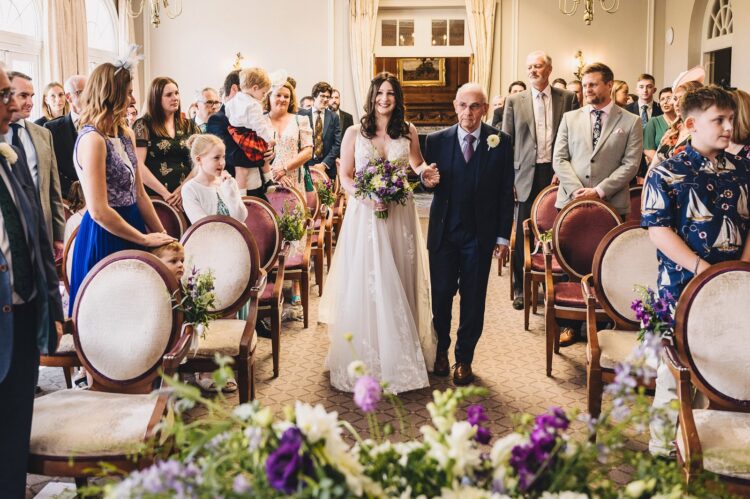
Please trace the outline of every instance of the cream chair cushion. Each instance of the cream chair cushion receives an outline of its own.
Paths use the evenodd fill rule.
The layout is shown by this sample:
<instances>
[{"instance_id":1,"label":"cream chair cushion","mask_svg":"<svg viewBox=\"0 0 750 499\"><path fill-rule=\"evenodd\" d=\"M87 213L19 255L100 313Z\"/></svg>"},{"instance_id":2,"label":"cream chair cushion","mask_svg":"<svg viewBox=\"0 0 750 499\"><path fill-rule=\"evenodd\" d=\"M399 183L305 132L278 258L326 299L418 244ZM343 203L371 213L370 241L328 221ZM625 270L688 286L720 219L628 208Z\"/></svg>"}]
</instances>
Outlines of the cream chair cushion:
<instances>
[{"instance_id":1,"label":"cream chair cushion","mask_svg":"<svg viewBox=\"0 0 750 499\"><path fill-rule=\"evenodd\" d=\"M78 299L80 303L76 320L76 325L82 352L95 370L110 379L122 381L136 378L160 362L167 349L172 327L173 304L164 280L153 267L142 261L133 259L115 261L99 271L86 288L81 291Z\"/></svg>"},{"instance_id":2,"label":"cream chair cushion","mask_svg":"<svg viewBox=\"0 0 750 499\"><path fill-rule=\"evenodd\" d=\"M598 341L601 351L600 364L602 368L614 369L617 364L624 362L631 353L638 345L637 332L624 330L610 329L605 329L597 332ZM590 361L591 353L587 344L587 356Z\"/></svg>"},{"instance_id":3,"label":"cream chair cushion","mask_svg":"<svg viewBox=\"0 0 750 499\"><path fill-rule=\"evenodd\" d=\"M243 236L235 227L223 222L213 222L201 226L191 234L184 243L185 249L186 273L191 272L194 266L200 272L211 271L215 278L215 310L222 310L237 302L247 287L252 268L252 261L248 245Z\"/></svg>"},{"instance_id":4,"label":"cream chair cushion","mask_svg":"<svg viewBox=\"0 0 750 499\"><path fill-rule=\"evenodd\" d=\"M57 391L35 399L30 442L31 454L46 456L110 456L131 453L146 437L147 427L155 409L157 398L151 394L122 394L83 390L68 389Z\"/></svg>"},{"instance_id":5,"label":"cream chair cushion","mask_svg":"<svg viewBox=\"0 0 750 499\"><path fill-rule=\"evenodd\" d=\"M686 329L687 342L694 365L701 377L717 391L737 400L750 400L750 326L750 308L746 300L750 293L750 272L727 272L717 276L706 283L696 296L691 307Z\"/></svg>"},{"instance_id":6,"label":"cream chair cushion","mask_svg":"<svg viewBox=\"0 0 750 499\"><path fill-rule=\"evenodd\" d=\"M655 288L658 274L658 263L655 247L648 237L648 232L639 227L635 227L622 233L611 241L602 259L600 274L601 285L608 302L619 315L631 321L636 322L635 313L630 306L633 300L637 298L634 290L635 284Z\"/></svg>"},{"instance_id":7,"label":"cream chair cushion","mask_svg":"<svg viewBox=\"0 0 750 499\"><path fill-rule=\"evenodd\" d=\"M60 338L60 340L57 347L56 354L75 353L75 346L73 336L72 334L63 334Z\"/></svg>"},{"instance_id":8,"label":"cream chair cushion","mask_svg":"<svg viewBox=\"0 0 750 499\"><path fill-rule=\"evenodd\" d=\"M693 414L699 439L702 447L704 469L717 474L745 479L750 479L750 413L744 413L725 411L701 409L693 409ZM681 433L678 432L677 445L681 455L685 456L685 445Z\"/></svg>"},{"instance_id":9,"label":"cream chair cushion","mask_svg":"<svg viewBox=\"0 0 750 499\"><path fill-rule=\"evenodd\" d=\"M235 319L223 319L210 322L203 338L199 337L197 349L194 356L201 357L213 358L215 353L228 356L235 356L239 355L240 345L240 341L247 323L246 321ZM257 342L257 336L254 331L251 346L251 350Z\"/></svg>"}]
</instances>

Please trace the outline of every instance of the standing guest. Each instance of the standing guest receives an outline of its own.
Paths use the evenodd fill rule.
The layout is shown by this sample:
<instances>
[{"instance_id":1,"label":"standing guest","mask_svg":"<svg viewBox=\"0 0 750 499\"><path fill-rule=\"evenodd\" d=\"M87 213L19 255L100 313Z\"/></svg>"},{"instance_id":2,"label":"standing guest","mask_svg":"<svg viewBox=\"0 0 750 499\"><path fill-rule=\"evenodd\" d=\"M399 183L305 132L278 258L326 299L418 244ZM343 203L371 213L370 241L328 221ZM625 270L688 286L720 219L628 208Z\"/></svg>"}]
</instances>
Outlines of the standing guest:
<instances>
[{"instance_id":1,"label":"standing guest","mask_svg":"<svg viewBox=\"0 0 750 499\"><path fill-rule=\"evenodd\" d=\"M656 247L659 266L657 285L661 298L668 293L677 301L690 280L716 263L740 259L750 263L750 215L747 204L747 194L750 187L750 162L745 158L726 153L733 133L733 122L736 105L730 93L714 85L688 92L682 99L680 113L691 138L684 150L649 171L643 191L641 226L648 229L649 237ZM657 369L656 387L653 406L667 409L671 416L671 428L657 421L652 423L649 450L655 455L669 455L673 453L677 413L668 407L676 398L676 382L664 361Z\"/></svg>"},{"instance_id":2,"label":"standing guest","mask_svg":"<svg viewBox=\"0 0 750 499\"><path fill-rule=\"evenodd\" d=\"M0 265L4 269L0 274L0 395L4 408L0 414L0 498L24 498L26 493L26 477L35 390L39 371L39 355L55 352L58 334L62 334L63 315L56 271L38 194L20 149L0 143ZM10 81L4 70L0 66L0 134L6 134L11 116L19 110Z\"/></svg>"},{"instance_id":3,"label":"standing guest","mask_svg":"<svg viewBox=\"0 0 750 499\"><path fill-rule=\"evenodd\" d=\"M730 146L725 150L729 153L734 154L750 159L750 94L742 90L736 90L731 93L736 105L736 111L734 119L732 136Z\"/></svg>"},{"instance_id":4,"label":"standing guest","mask_svg":"<svg viewBox=\"0 0 750 499\"><path fill-rule=\"evenodd\" d=\"M201 91L201 95L197 101L197 114L194 120L202 133L207 133L207 123L210 116L217 112L221 105L217 91L211 87L206 87Z\"/></svg>"},{"instance_id":5,"label":"standing guest","mask_svg":"<svg viewBox=\"0 0 750 499\"><path fill-rule=\"evenodd\" d=\"M136 121L133 129L135 133L138 161L140 165L145 165L142 175L144 184L150 189L149 193L157 193L171 205L179 206L181 202L181 188L185 181L191 176L190 155L186 142L190 136L201 132L193 121L185 118L180 111L180 93L176 82L168 77L157 77L152 81L148 99L148 112Z\"/></svg>"},{"instance_id":6,"label":"standing guest","mask_svg":"<svg viewBox=\"0 0 750 499\"><path fill-rule=\"evenodd\" d=\"M76 75L67 79L65 83L65 97L69 104L70 112L58 119L51 120L44 125L52 135L60 182L61 192L66 194L70 192L71 186L78 179L73 162L73 150L78 134L77 130L78 122L82 109L81 95L86 83L86 76Z\"/></svg>"},{"instance_id":7,"label":"standing guest","mask_svg":"<svg viewBox=\"0 0 750 499\"><path fill-rule=\"evenodd\" d=\"M126 112L126 119L127 125L131 128L133 128L138 118L138 111L136 105L129 105Z\"/></svg>"},{"instance_id":8,"label":"standing guest","mask_svg":"<svg viewBox=\"0 0 750 499\"><path fill-rule=\"evenodd\" d=\"M702 87L702 77L697 81L693 80L687 81L673 85L673 105L677 119L673 123L670 127L664 134L651 163L650 168L655 166L683 150L691 137L688 129L684 125L681 113L681 101L684 95Z\"/></svg>"},{"instance_id":9,"label":"standing guest","mask_svg":"<svg viewBox=\"0 0 750 499\"><path fill-rule=\"evenodd\" d=\"M353 117L351 114L344 111L340 109L340 93L338 89L333 89L331 94L331 98L329 102L329 107L340 120L341 132L342 137L348 128L353 125Z\"/></svg>"},{"instance_id":10,"label":"standing guest","mask_svg":"<svg viewBox=\"0 0 750 499\"><path fill-rule=\"evenodd\" d=\"M574 199L594 198L608 202L625 218L630 212L629 184L636 175L642 156L642 131L640 118L615 105L612 99L613 73L609 67L601 63L594 63L583 69L583 86L588 105L581 109L569 112L562 116L553 156L553 168L560 182L555 207L561 209ZM560 337L560 346L571 345L576 339L581 324L575 321L558 321L563 328Z\"/></svg>"},{"instance_id":11,"label":"standing guest","mask_svg":"<svg viewBox=\"0 0 750 499\"><path fill-rule=\"evenodd\" d=\"M661 115L662 111L658 103L654 102L654 94L656 90L654 76L644 73L639 76L637 83L636 90L638 98L636 103L634 102L625 108L630 112L640 116L644 130L649 120L654 117Z\"/></svg>"},{"instance_id":12,"label":"standing guest","mask_svg":"<svg viewBox=\"0 0 750 499\"><path fill-rule=\"evenodd\" d=\"M229 121L225 113L225 105L238 94L240 83L239 70L233 70L226 76L222 88L224 95L224 103L218 111L209 117L207 125L207 132L217 136L224 142L226 150L226 169L230 174L235 175L235 167L247 169L246 190L247 195L265 199L265 184L270 178L270 158L274 157L272 151L267 152L263 161L251 161L233 139L229 131Z\"/></svg>"},{"instance_id":13,"label":"standing guest","mask_svg":"<svg viewBox=\"0 0 750 499\"><path fill-rule=\"evenodd\" d=\"M629 96L629 88L626 82L621 80L613 80L613 84L611 92L611 100L615 102L616 105L622 108L626 108L628 104Z\"/></svg>"},{"instance_id":14,"label":"standing guest","mask_svg":"<svg viewBox=\"0 0 750 499\"><path fill-rule=\"evenodd\" d=\"M187 114L188 119L192 120L190 121L195 121L195 116L196 118L198 110L198 106L196 102L192 102L189 106Z\"/></svg>"},{"instance_id":15,"label":"standing guest","mask_svg":"<svg viewBox=\"0 0 750 499\"><path fill-rule=\"evenodd\" d=\"M43 94L42 110L43 115L33 122L41 127L49 121L65 115L69 112L69 104L65 96L65 92L63 86L56 82L50 82L45 88Z\"/></svg>"},{"instance_id":16,"label":"standing guest","mask_svg":"<svg viewBox=\"0 0 750 499\"><path fill-rule=\"evenodd\" d=\"M337 172L335 161L340 154L341 132L339 118L327 106L333 90L327 82L319 82L314 85L312 90L313 104L312 108L308 110L303 109L299 111L300 115L308 117L313 131L313 157L305 164L307 168L314 166L323 167L331 180L335 179Z\"/></svg>"},{"instance_id":17,"label":"standing guest","mask_svg":"<svg viewBox=\"0 0 750 499\"><path fill-rule=\"evenodd\" d=\"M34 88L30 77L20 72L9 72L8 75L18 103L18 109L11 118L10 131L6 132L0 140L10 143L20 149L31 174L33 182L38 191L46 224L48 238L52 243L56 255L62 255L65 220L57 163L51 133L46 129L28 121L33 107Z\"/></svg>"},{"instance_id":18,"label":"standing guest","mask_svg":"<svg viewBox=\"0 0 750 499\"><path fill-rule=\"evenodd\" d=\"M314 100L312 96L305 96L300 99L300 103L299 108L301 110L308 110L312 108Z\"/></svg>"},{"instance_id":19,"label":"standing guest","mask_svg":"<svg viewBox=\"0 0 750 499\"><path fill-rule=\"evenodd\" d=\"M656 152L657 148L666 132L673 124L677 118L677 116L673 102L673 93L671 87L666 87L659 92L659 103L663 114L650 119L644 131L644 154L649 164L651 163Z\"/></svg>"},{"instance_id":20,"label":"standing guest","mask_svg":"<svg viewBox=\"0 0 750 499\"><path fill-rule=\"evenodd\" d=\"M503 106L504 104L504 98L502 95L498 94L492 98L491 104L491 108L494 110L499 108Z\"/></svg>"},{"instance_id":21,"label":"standing guest","mask_svg":"<svg viewBox=\"0 0 750 499\"><path fill-rule=\"evenodd\" d=\"M529 54L526 60L530 89L510 96L506 99L502 125L502 130L512 137L514 145L515 187L518 204L515 223L517 238L512 264L514 294L513 307L517 310L524 310L523 287L523 236L522 223L530 214L533 202L541 190L550 185L553 176L552 165L552 155L559 124L563 113L577 108L577 99L572 92L552 87L549 83L549 77L552 71L552 62L550 57L541 50Z\"/></svg>"},{"instance_id":22,"label":"standing guest","mask_svg":"<svg viewBox=\"0 0 750 499\"><path fill-rule=\"evenodd\" d=\"M105 63L96 67L90 75L83 94L83 112L79 121L81 126L74 152L74 159L87 204L87 210L81 222L75 245L70 280L70 315L79 288L89 270L105 257L120 250L159 246L174 240L165 231L142 184L135 148L135 138L132 130L125 125L125 112L132 98L132 77L127 63L113 64ZM154 231L148 234L147 227Z\"/></svg>"},{"instance_id":23,"label":"standing guest","mask_svg":"<svg viewBox=\"0 0 750 499\"><path fill-rule=\"evenodd\" d=\"M582 84L580 80L572 80L566 84L566 89L575 93L578 101L578 108L583 107L584 103L583 94L583 89Z\"/></svg>"},{"instance_id":24,"label":"standing guest","mask_svg":"<svg viewBox=\"0 0 750 499\"><path fill-rule=\"evenodd\" d=\"M552 85L554 87L562 89L567 89L567 83L565 79L561 78L557 78L553 80Z\"/></svg>"},{"instance_id":25,"label":"standing guest","mask_svg":"<svg viewBox=\"0 0 750 499\"><path fill-rule=\"evenodd\" d=\"M505 98L501 97L501 101L498 106L494 108L493 113L492 123L491 123L493 127L500 128L502 124L505 102ZM522 81L514 81L509 85L508 94L511 95L522 92L526 90L526 84Z\"/></svg>"}]
</instances>

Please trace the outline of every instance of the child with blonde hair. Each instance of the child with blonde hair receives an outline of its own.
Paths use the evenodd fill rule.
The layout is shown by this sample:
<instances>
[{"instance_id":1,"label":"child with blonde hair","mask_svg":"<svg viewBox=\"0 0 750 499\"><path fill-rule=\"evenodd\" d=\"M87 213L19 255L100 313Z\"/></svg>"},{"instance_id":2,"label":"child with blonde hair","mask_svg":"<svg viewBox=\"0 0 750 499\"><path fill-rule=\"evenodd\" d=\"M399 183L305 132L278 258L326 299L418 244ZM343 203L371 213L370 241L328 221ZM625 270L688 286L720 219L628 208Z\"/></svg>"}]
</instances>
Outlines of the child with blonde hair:
<instances>
[{"instance_id":1,"label":"child with blonde hair","mask_svg":"<svg viewBox=\"0 0 750 499\"><path fill-rule=\"evenodd\" d=\"M247 210L242 199L237 182L225 169L225 146L221 139L211 134L195 134L188 139L188 145L196 175L183 185L182 192L183 208L190 222L194 223L207 216L216 215L226 215L244 223L247 214Z\"/></svg>"},{"instance_id":2,"label":"child with blonde hair","mask_svg":"<svg viewBox=\"0 0 750 499\"><path fill-rule=\"evenodd\" d=\"M177 241L173 241L168 244L151 249L151 253L162 261L172 274L174 275L178 282L181 280L184 274L184 263L185 255L183 245Z\"/></svg>"},{"instance_id":3,"label":"child with blonde hair","mask_svg":"<svg viewBox=\"0 0 750 499\"><path fill-rule=\"evenodd\" d=\"M262 101L271 88L271 79L268 73L262 68L250 68L240 71L240 91L230 100L225 105L225 113L228 119L230 126L228 130L233 139L242 150L250 161L261 161L265 152L275 145L273 130L268 119L263 112Z\"/></svg>"}]
</instances>

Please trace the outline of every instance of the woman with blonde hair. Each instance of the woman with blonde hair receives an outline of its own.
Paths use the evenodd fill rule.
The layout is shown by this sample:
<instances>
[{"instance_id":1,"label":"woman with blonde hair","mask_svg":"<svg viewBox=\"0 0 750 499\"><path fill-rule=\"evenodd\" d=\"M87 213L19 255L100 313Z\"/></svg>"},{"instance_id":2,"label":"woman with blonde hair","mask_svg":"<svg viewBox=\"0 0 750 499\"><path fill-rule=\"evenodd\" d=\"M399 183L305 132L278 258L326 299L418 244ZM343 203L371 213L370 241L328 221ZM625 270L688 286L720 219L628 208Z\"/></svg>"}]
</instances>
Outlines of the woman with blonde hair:
<instances>
[{"instance_id":1,"label":"woman with blonde hair","mask_svg":"<svg viewBox=\"0 0 750 499\"><path fill-rule=\"evenodd\" d=\"M71 314L77 292L88 271L106 256L121 250L160 246L173 240L165 231L142 184L135 152L135 138L125 122L126 109L132 101L132 78L129 63L117 65L106 63L95 68L89 77L82 95L84 106L79 121L80 128L76 142L73 159L83 190L88 208L81 221L74 251L70 285L70 310Z\"/></svg>"},{"instance_id":2,"label":"woman with blonde hair","mask_svg":"<svg viewBox=\"0 0 750 499\"><path fill-rule=\"evenodd\" d=\"M614 82L611 93L612 100L621 108L625 108L627 104L628 100L629 89L628 85L625 81L619 80L614 80Z\"/></svg>"},{"instance_id":3,"label":"woman with blonde hair","mask_svg":"<svg viewBox=\"0 0 750 499\"><path fill-rule=\"evenodd\" d=\"M750 159L750 94L740 89L730 92L737 106L737 110L734 119L734 125L730 145L726 150L727 152L741 156Z\"/></svg>"},{"instance_id":4,"label":"woman with blonde hair","mask_svg":"<svg viewBox=\"0 0 750 499\"><path fill-rule=\"evenodd\" d=\"M52 82L45 86L43 94L42 110L43 114L39 119L35 120L35 124L42 126L47 122L70 113L70 106L65 96L65 91L62 85L57 82Z\"/></svg>"}]
</instances>

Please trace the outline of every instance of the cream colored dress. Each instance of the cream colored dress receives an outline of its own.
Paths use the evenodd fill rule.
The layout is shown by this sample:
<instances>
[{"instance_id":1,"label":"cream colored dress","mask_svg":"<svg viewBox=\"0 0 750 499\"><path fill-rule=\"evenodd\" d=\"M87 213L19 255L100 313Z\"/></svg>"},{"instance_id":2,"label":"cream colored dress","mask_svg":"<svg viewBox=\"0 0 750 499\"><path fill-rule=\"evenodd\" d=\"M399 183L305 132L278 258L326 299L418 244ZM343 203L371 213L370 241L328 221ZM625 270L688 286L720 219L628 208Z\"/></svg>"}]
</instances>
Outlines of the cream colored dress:
<instances>
[{"instance_id":1,"label":"cream colored dress","mask_svg":"<svg viewBox=\"0 0 750 499\"><path fill-rule=\"evenodd\" d=\"M304 116L293 115L283 132L280 136L276 137L275 156L272 167L285 167L299 154L300 150L306 147L312 147L313 143L312 129L308 118ZM303 170L304 167L300 167L293 172L289 173L294 179L300 192L305 193Z\"/></svg>"},{"instance_id":2,"label":"cream colored dress","mask_svg":"<svg viewBox=\"0 0 750 499\"><path fill-rule=\"evenodd\" d=\"M372 207L351 196L320 306L319 321L328 324L330 347L327 363L333 387L352 392L355 380L347 374L347 366L355 359L363 360L370 374L388 383L390 392L397 393L429 386L428 370L432 371L436 350L436 336L432 327L428 258L414 201L410 198L405 205L390 205L388 219L376 218ZM355 168L359 171L380 155L369 140L357 133L355 145ZM388 160L409 164L409 139L402 138L391 142L387 154ZM345 340L346 333L353 333L351 344Z\"/></svg>"}]
</instances>

